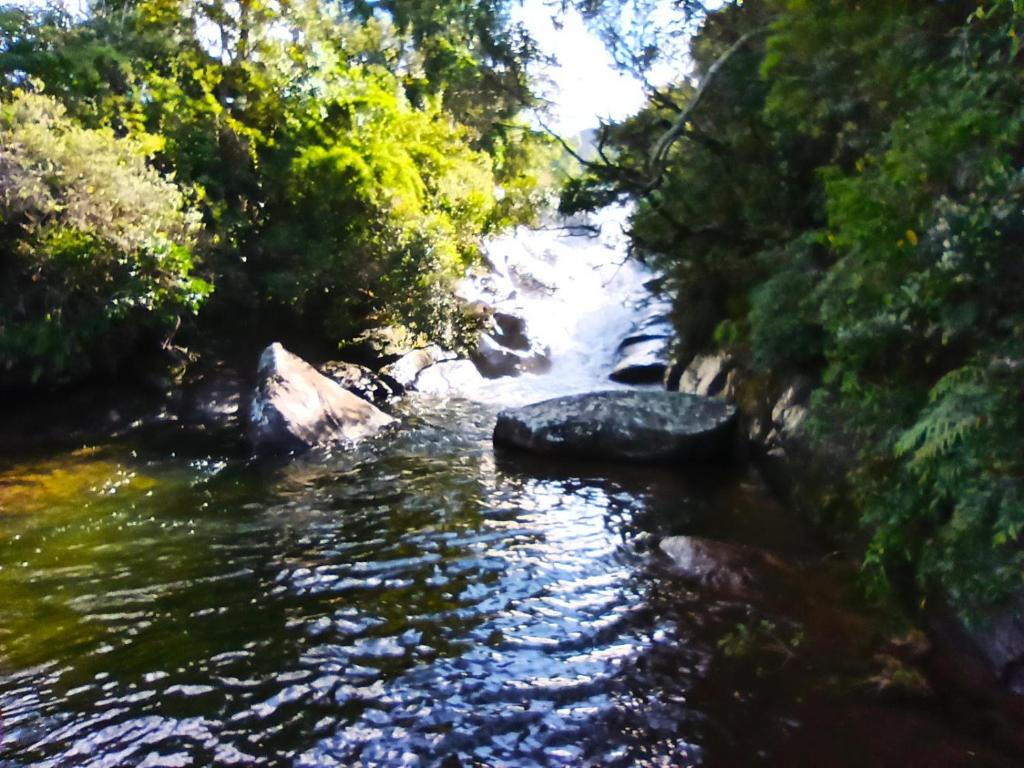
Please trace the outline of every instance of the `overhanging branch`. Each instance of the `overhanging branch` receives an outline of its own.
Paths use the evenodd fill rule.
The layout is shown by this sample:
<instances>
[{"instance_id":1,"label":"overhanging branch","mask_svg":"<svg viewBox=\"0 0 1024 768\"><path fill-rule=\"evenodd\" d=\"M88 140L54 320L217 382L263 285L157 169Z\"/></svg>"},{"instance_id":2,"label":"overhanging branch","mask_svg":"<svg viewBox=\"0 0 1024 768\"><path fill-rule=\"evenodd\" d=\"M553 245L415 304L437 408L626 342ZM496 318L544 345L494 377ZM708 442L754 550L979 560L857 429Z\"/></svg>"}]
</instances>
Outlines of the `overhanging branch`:
<instances>
[{"instance_id":1,"label":"overhanging branch","mask_svg":"<svg viewBox=\"0 0 1024 768\"><path fill-rule=\"evenodd\" d=\"M763 27L748 32L735 41L709 68L693 97L676 118L669 129L661 136L655 144L648 162L649 179L644 186L644 191L652 190L660 184L666 170L668 154L675 142L687 132L687 125L691 116L699 105L711 84L731 57L755 37L766 32L769 28Z\"/></svg>"}]
</instances>

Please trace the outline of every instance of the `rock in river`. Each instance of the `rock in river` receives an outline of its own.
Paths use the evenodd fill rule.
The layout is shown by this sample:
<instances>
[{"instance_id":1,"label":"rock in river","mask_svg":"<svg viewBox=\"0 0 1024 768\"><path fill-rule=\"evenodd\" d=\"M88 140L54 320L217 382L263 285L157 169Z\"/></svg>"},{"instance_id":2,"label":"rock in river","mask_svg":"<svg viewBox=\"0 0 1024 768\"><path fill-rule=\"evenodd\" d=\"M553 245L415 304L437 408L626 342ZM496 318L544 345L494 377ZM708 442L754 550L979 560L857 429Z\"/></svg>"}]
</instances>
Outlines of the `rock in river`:
<instances>
[{"instance_id":1,"label":"rock in river","mask_svg":"<svg viewBox=\"0 0 1024 768\"><path fill-rule=\"evenodd\" d=\"M340 361L332 361L321 365L320 371L344 388L362 399L375 404L387 402L404 394L405 387L396 380L384 373L376 373L369 368L355 363Z\"/></svg>"},{"instance_id":2,"label":"rock in river","mask_svg":"<svg viewBox=\"0 0 1024 768\"><path fill-rule=\"evenodd\" d=\"M561 454L641 461L672 461L728 459L733 454L736 408L722 401L687 394L661 391L612 391L562 397L500 412L494 432L494 443L546 454Z\"/></svg>"},{"instance_id":3,"label":"rock in river","mask_svg":"<svg viewBox=\"0 0 1024 768\"><path fill-rule=\"evenodd\" d=\"M395 420L378 409L320 373L300 358L286 351L280 343L273 343L265 349L259 359L256 390L251 405L249 417L249 435L255 449L262 453L301 451L317 445L340 441L355 442L374 434Z\"/></svg>"},{"instance_id":4,"label":"rock in river","mask_svg":"<svg viewBox=\"0 0 1024 768\"><path fill-rule=\"evenodd\" d=\"M740 544L713 540L695 536L673 536L661 540L660 548L671 560L677 574L707 589L736 596L748 596L758 591L778 592L789 582L791 590L794 571L785 562L770 553Z\"/></svg>"},{"instance_id":5,"label":"rock in river","mask_svg":"<svg viewBox=\"0 0 1024 768\"><path fill-rule=\"evenodd\" d=\"M653 336L637 335L626 340L618 351L618 360L609 378L618 382L640 384L661 382L669 363L668 354L668 338Z\"/></svg>"},{"instance_id":6,"label":"rock in river","mask_svg":"<svg viewBox=\"0 0 1024 768\"><path fill-rule=\"evenodd\" d=\"M439 363L455 359L454 353L448 352L435 345L431 345L424 348L414 350L406 354L395 362L383 368L379 373L392 379L406 389L415 389L417 379L423 371Z\"/></svg>"},{"instance_id":7,"label":"rock in river","mask_svg":"<svg viewBox=\"0 0 1024 768\"><path fill-rule=\"evenodd\" d=\"M530 348L523 352L502 346L500 342L488 334L481 334L476 348L470 357L482 376L492 379L507 376L516 376L523 372L532 373L543 373L550 369L551 361L548 355L549 350L540 347Z\"/></svg>"}]
</instances>

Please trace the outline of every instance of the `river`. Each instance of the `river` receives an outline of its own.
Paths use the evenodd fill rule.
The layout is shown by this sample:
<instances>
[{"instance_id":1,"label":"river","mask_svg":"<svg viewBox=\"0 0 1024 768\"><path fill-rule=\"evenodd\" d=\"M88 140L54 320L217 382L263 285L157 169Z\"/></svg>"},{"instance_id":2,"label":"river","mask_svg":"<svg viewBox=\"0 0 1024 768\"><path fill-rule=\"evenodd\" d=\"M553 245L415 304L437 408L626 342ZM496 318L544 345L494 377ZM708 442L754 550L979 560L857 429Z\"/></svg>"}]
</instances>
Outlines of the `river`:
<instances>
[{"instance_id":1,"label":"river","mask_svg":"<svg viewBox=\"0 0 1024 768\"><path fill-rule=\"evenodd\" d=\"M400 402L401 428L350 451L319 451L293 460L253 461L234 440L202 439L173 419L95 444L7 457L0 464L0 766L363 766L1018 765L936 694L906 686L895 697L880 694L879 638L905 630L860 601L853 565L831 555L750 468L657 468L590 463L561 465L493 451L490 435L498 408L564 393L605 389L616 343L651 306L644 268L626 260L613 216L602 239L556 230L517 233L490 244L498 285L552 354L550 373L491 380L470 376ZM681 579L656 544L676 533L770 550L787 587L756 571L737 591Z\"/></svg>"}]
</instances>

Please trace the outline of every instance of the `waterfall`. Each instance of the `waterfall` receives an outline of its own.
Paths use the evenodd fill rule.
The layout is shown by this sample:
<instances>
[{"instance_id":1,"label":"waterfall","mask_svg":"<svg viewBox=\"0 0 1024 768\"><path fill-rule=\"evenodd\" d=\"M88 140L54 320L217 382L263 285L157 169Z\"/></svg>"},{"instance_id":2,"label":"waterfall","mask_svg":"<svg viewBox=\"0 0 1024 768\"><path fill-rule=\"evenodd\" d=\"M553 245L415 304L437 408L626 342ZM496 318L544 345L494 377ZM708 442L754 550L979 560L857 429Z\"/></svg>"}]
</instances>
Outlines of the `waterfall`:
<instances>
[{"instance_id":1,"label":"waterfall","mask_svg":"<svg viewBox=\"0 0 1024 768\"><path fill-rule=\"evenodd\" d=\"M617 206L604 209L585 222L559 222L544 228L531 229L520 227L485 244L485 268L467 276L458 290L463 299L524 320L533 350L545 350L551 366L546 371L486 379L467 363L449 370L443 381L429 374L417 382L419 390L437 393L444 389L470 400L515 405L567 394L623 387L609 380L619 343L648 318L666 315L668 307L645 287L656 275L627 254L628 240L622 229L630 210Z\"/></svg>"}]
</instances>

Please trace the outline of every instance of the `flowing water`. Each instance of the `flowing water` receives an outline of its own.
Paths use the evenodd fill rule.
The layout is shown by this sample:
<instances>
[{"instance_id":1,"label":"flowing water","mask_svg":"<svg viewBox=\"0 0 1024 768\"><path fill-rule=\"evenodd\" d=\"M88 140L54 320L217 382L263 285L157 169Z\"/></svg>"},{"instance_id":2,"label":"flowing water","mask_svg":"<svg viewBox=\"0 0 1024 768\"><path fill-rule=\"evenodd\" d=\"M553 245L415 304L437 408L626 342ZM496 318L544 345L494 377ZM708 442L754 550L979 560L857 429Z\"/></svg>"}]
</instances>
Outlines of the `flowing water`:
<instances>
[{"instance_id":1,"label":"flowing water","mask_svg":"<svg viewBox=\"0 0 1024 768\"><path fill-rule=\"evenodd\" d=\"M453 390L409 397L398 406L402 427L352 451L319 452L290 461L252 462L229 441L198 440L194 432L171 421L104 444L8 460L0 466L0 766L288 766L821 765L1014 765L931 697L880 700L869 682L880 619L857 606L848 567L829 559L751 470L555 464L492 450L490 434L498 406L604 387L615 345L645 310L644 270L622 260L622 242L551 232L520 233L492 245L491 297L524 314L555 360L550 375L493 380L464 375ZM738 592L681 580L657 550L659 537L677 532L748 544L773 552L790 586L781 590L755 572Z\"/></svg>"}]
</instances>

